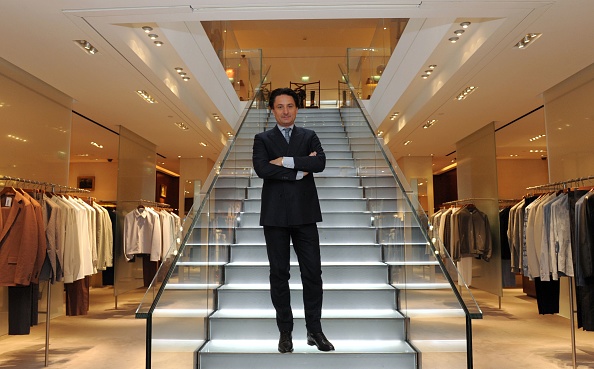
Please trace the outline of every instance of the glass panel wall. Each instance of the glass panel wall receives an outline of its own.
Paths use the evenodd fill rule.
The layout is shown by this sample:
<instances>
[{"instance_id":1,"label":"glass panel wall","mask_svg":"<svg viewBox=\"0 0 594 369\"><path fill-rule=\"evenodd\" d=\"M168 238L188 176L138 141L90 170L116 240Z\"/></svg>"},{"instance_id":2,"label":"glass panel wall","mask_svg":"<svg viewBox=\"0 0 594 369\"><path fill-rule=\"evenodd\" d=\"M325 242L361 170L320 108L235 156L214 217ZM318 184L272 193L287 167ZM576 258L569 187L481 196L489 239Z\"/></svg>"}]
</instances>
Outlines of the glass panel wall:
<instances>
[{"instance_id":1,"label":"glass panel wall","mask_svg":"<svg viewBox=\"0 0 594 369\"><path fill-rule=\"evenodd\" d=\"M346 61L349 80L355 89L358 98L363 99L370 99L373 93L402 34L409 19L380 19L378 21L375 33L369 47L361 48L348 48L347 51Z\"/></svg>"},{"instance_id":2,"label":"glass panel wall","mask_svg":"<svg viewBox=\"0 0 594 369\"><path fill-rule=\"evenodd\" d=\"M5 60L0 58L0 122L2 122L2 133L0 137L0 176L7 176L60 185L68 185L68 172L72 114L72 99ZM56 283L51 286L51 304L50 308L52 317L64 315L63 292L63 283ZM0 287L0 336L8 333L8 287ZM39 305L42 311L47 305L47 284L42 284ZM9 186L17 187L19 183L0 181L0 189ZM46 321L45 314L39 314L39 322Z\"/></svg>"},{"instance_id":3,"label":"glass panel wall","mask_svg":"<svg viewBox=\"0 0 594 369\"><path fill-rule=\"evenodd\" d=\"M182 227L183 238L167 252L163 262L136 313L137 318L147 319L147 367L155 368L184 367L196 367L196 351L207 341L209 334L207 327L208 319L215 309L216 290L224 283L223 267L229 262L230 248L236 237L235 231L240 219L239 213L244 209L247 190L252 175L251 152L254 132L263 131L268 116L267 101L252 100L241 118L242 123L237 134L228 141L209 176L203 185L199 196L184 220Z\"/></svg>"}]
</instances>

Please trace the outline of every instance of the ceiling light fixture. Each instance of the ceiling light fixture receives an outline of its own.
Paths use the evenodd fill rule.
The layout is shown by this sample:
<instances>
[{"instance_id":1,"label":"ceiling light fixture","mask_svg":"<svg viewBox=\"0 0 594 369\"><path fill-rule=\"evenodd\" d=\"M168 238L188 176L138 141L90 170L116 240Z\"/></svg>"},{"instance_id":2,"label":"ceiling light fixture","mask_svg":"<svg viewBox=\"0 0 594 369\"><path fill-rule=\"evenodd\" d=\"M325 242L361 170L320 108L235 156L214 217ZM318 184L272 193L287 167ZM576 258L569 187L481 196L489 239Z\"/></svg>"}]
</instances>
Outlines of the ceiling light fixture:
<instances>
[{"instance_id":1,"label":"ceiling light fixture","mask_svg":"<svg viewBox=\"0 0 594 369\"><path fill-rule=\"evenodd\" d=\"M434 125L437 121L436 119L433 119L428 121L423 125L424 130L425 129L429 128Z\"/></svg>"},{"instance_id":2,"label":"ceiling light fixture","mask_svg":"<svg viewBox=\"0 0 594 369\"><path fill-rule=\"evenodd\" d=\"M429 74L424 74L421 76L423 79L427 79L429 76Z\"/></svg>"},{"instance_id":3,"label":"ceiling light fixture","mask_svg":"<svg viewBox=\"0 0 594 369\"><path fill-rule=\"evenodd\" d=\"M164 43L160 41L154 41L154 44L159 47L163 45Z\"/></svg>"},{"instance_id":4,"label":"ceiling light fixture","mask_svg":"<svg viewBox=\"0 0 594 369\"><path fill-rule=\"evenodd\" d=\"M461 29L459 30L457 30L454 32L456 36L460 36L466 31Z\"/></svg>"},{"instance_id":5,"label":"ceiling light fixture","mask_svg":"<svg viewBox=\"0 0 594 369\"><path fill-rule=\"evenodd\" d=\"M183 77L187 75L187 73L183 72L178 72L179 75Z\"/></svg>"},{"instance_id":6,"label":"ceiling light fixture","mask_svg":"<svg viewBox=\"0 0 594 369\"><path fill-rule=\"evenodd\" d=\"M425 70L425 74L430 75L433 73L433 70L429 69L430 70Z\"/></svg>"},{"instance_id":7,"label":"ceiling light fixture","mask_svg":"<svg viewBox=\"0 0 594 369\"><path fill-rule=\"evenodd\" d=\"M207 147L207 144L206 144L202 142L200 142L200 146L201 144L202 146Z\"/></svg>"},{"instance_id":8,"label":"ceiling light fixture","mask_svg":"<svg viewBox=\"0 0 594 369\"><path fill-rule=\"evenodd\" d=\"M465 99L468 95L476 90L476 87L474 86L468 86L470 87L466 87L455 99L459 101Z\"/></svg>"},{"instance_id":9,"label":"ceiling light fixture","mask_svg":"<svg viewBox=\"0 0 594 369\"><path fill-rule=\"evenodd\" d=\"M9 134L8 137L14 140L22 142L27 142L27 139L20 138L20 137Z\"/></svg>"},{"instance_id":10,"label":"ceiling light fixture","mask_svg":"<svg viewBox=\"0 0 594 369\"><path fill-rule=\"evenodd\" d=\"M190 77L184 76L182 79L187 82L188 81L190 80Z\"/></svg>"},{"instance_id":11,"label":"ceiling light fixture","mask_svg":"<svg viewBox=\"0 0 594 369\"><path fill-rule=\"evenodd\" d=\"M136 93L147 102L153 104L158 102L144 90L137 90Z\"/></svg>"},{"instance_id":12,"label":"ceiling light fixture","mask_svg":"<svg viewBox=\"0 0 594 369\"><path fill-rule=\"evenodd\" d=\"M541 138L546 137L546 135L545 134L539 135L528 140L531 142L535 141Z\"/></svg>"},{"instance_id":13,"label":"ceiling light fixture","mask_svg":"<svg viewBox=\"0 0 594 369\"><path fill-rule=\"evenodd\" d=\"M98 53L98 50L91 44L86 40L74 40L75 43L79 46L87 53L91 55Z\"/></svg>"},{"instance_id":14,"label":"ceiling light fixture","mask_svg":"<svg viewBox=\"0 0 594 369\"><path fill-rule=\"evenodd\" d=\"M101 145L95 142L90 142L90 144L98 148L102 149L103 147L103 145Z\"/></svg>"},{"instance_id":15,"label":"ceiling light fixture","mask_svg":"<svg viewBox=\"0 0 594 369\"><path fill-rule=\"evenodd\" d=\"M379 132L378 130L377 136L380 137L382 136L384 132L380 130Z\"/></svg>"},{"instance_id":16,"label":"ceiling light fixture","mask_svg":"<svg viewBox=\"0 0 594 369\"><path fill-rule=\"evenodd\" d=\"M456 43L459 39L459 37L450 37L448 40L452 43Z\"/></svg>"},{"instance_id":17,"label":"ceiling light fixture","mask_svg":"<svg viewBox=\"0 0 594 369\"><path fill-rule=\"evenodd\" d=\"M410 144L412 141L410 140L408 140L405 142L404 143L405 146Z\"/></svg>"},{"instance_id":18,"label":"ceiling light fixture","mask_svg":"<svg viewBox=\"0 0 594 369\"><path fill-rule=\"evenodd\" d=\"M179 67L175 67L177 68L174 68L176 72L181 73L179 72L183 71L183 68Z\"/></svg>"},{"instance_id":19,"label":"ceiling light fixture","mask_svg":"<svg viewBox=\"0 0 594 369\"><path fill-rule=\"evenodd\" d=\"M220 116L216 113L214 113L212 114L215 120L215 121L220 122L221 120Z\"/></svg>"},{"instance_id":20,"label":"ceiling light fixture","mask_svg":"<svg viewBox=\"0 0 594 369\"><path fill-rule=\"evenodd\" d=\"M159 36L156 34L149 34L148 37L153 40L157 39Z\"/></svg>"},{"instance_id":21,"label":"ceiling light fixture","mask_svg":"<svg viewBox=\"0 0 594 369\"><path fill-rule=\"evenodd\" d=\"M471 24L471 22L466 21L461 23L460 22L460 26L465 29L469 27Z\"/></svg>"},{"instance_id":22,"label":"ceiling light fixture","mask_svg":"<svg viewBox=\"0 0 594 369\"><path fill-rule=\"evenodd\" d=\"M540 33L529 33L524 36L519 42L514 45L514 47L520 49L524 49L531 45L531 44L543 34Z\"/></svg>"},{"instance_id":23,"label":"ceiling light fixture","mask_svg":"<svg viewBox=\"0 0 594 369\"><path fill-rule=\"evenodd\" d=\"M438 66L433 64L431 65L429 65L428 68L430 69L434 69Z\"/></svg>"},{"instance_id":24,"label":"ceiling light fixture","mask_svg":"<svg viewBox=\"0 0 594 369\"><path fill-rule=\"evenodd\" d=\"M396 112L392 114L390 118L390 120L395 120L396 118L399 114L399 112Z\"/></svg>"},{"instance_id":25,"label":"ceiling light fixture","mask_svg":"<svg viewBox=\"0 0 594 369\"><path fill-rule=\"evenodd\" d=\"M145 33L150 33L153 29L152 27L148 26L143 26L142 29L143 29Z\"/></svg>"},{"instance_id":26,"label":"ceiling light fixture","mask_svg":"<svg viewBox=\"0 0 594 369\"><path fill-rule=\"evenodd\" d=\"M184 122L174 122L175 125L179 128L185 131L190 129L189 128Z\"/></svg>"}]
</instances>

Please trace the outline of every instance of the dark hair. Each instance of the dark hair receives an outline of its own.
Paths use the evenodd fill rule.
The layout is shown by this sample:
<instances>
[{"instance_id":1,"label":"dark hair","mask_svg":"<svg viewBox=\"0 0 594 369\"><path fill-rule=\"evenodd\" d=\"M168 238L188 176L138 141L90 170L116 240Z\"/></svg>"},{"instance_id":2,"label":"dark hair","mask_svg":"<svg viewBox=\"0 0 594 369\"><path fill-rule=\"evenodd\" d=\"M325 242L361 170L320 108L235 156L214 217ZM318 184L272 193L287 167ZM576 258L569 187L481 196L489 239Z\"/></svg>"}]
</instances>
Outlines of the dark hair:
<instances>
[{"instance_id":1,"label":"dark hair","mask_svg":"<svg viewBox=\"0 0 594 369\"><path fill-rule=\"evenodd\" d=\"M269 100L269 106L272 110L274 107L274 103L277 96L282 95L287 95L292 97L295 103L296 108L297 107L299 106L298 101L299 99L296 93L296 92L289 88L284 87L286 88L278 88L273 90L270 95Z\"/></svg>"}]
</instances>

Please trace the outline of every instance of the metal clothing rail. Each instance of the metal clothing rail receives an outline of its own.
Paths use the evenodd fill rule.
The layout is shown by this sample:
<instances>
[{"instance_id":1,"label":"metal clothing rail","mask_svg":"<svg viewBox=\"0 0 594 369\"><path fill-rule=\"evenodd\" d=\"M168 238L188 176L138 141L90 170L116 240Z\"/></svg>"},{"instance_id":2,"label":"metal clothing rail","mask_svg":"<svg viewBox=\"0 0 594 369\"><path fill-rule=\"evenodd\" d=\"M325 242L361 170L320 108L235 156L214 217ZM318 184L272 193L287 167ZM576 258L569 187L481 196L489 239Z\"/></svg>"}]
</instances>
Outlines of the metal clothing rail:
<instances>
[{"instance_id":1,"label":"metal clothing rail","mask_svg":"<svg viewBox=\"0 0 594 369\"><path fill-rule=\"evenodd\" d=\"M575 184L579 186L579 184L584 182L585 181L592 180L594 179L594 175L592 176L583 177L572 179L542 185L527 187L526 190L544 189L551 188L555 188L563 186L562 188L566 188L568 184Z\"/></svg>"},{"instance_id":2,"label":"metal clothing rail","mask_svg":"<svg viewBox=\"0 0 594 369\"><path fill-rule=\"evenodd\" d=\"M66 193L67 192L71 193L75 192L80 193L90 193L90 190L78 188L62 185L46 182L37 181L15 177L0 175L0 180L9 181L20 183L31 184L37 186L42 186L46 188L51 188L52 192L62 192Z\"/></svg>"},{"instance_id":3,"label":"metal clothing rail","mask_svg":"<svg viewBox=\"0 0 594 369\"><path fill-rule=\"evenodd\" d=\"M117 201L120 203L128 203L132 202L133 203L146 204L150 206L158 207L169 208L171 207L171 205L164 203L157 202L148 200L140 199L139 200L135 200Z\"/></svg>"},{"instance_id":4,"label":"metal clothing rail","mask_svg":"<svg viewBox=\"0 0 594 369\"><path fill-rule=\"evenodd\" d=\"M62 185L46 182L32 180L15 177L0 175L0 181L14 182L43 187L47 190L49 188L51 192L68 193L90 193L89 190ZM45 357L44 366L47 367L49 363L49 343L50 331L51 309L51 277L47 282L47 286L46 317L45 353Z\"/></svg>"},{"instance_id":5,"label":"metal clothing rail","mask_svg":"<svg viewBox=\"0 0 594 369\"><path fill-rule=\"evenodd\" d=\"M447 202L442 203L441 205L454 205L466 203L479 200L480 201L484 201L486 200L491 201L495 201L495 199L491 198L466 198L468 199L455 200Z\"/></svg>"}]
</instances>

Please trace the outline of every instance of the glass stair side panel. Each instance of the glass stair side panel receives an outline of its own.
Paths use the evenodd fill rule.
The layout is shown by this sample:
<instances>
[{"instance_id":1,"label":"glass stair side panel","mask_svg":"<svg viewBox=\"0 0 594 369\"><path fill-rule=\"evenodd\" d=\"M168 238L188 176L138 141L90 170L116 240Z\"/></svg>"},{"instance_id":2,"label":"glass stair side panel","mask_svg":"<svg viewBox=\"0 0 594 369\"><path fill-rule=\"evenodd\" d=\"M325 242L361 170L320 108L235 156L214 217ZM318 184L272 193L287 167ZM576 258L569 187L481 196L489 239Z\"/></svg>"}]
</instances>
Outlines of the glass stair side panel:
<instances>
[{"instance_id":1,"label":"glass stair side panel","mask_svg":"<svg viewBox=\"0 0 594 369\"><path fill-rule=\"evenodd\" d=\"M379 243L383 251L383 260L389 267L389 281L398 291L398 310L410 320L407 332L408 341L421 353L420 360L423 368L440 368L447 362L449 368L467 368L467 305L461 302L459 289L467 292L471 307L476 305L466 286L457 287L457 277L452 280L451 275L457 276L457 270L447 255L437 255L428 233L428 221L425 211L410 188L388 152L384 151L379 140L375 136L363 111L357 107L346 107L340 109L344 126L350 141L357 172L360 178Z\"/></svg>"}]
</instances>

